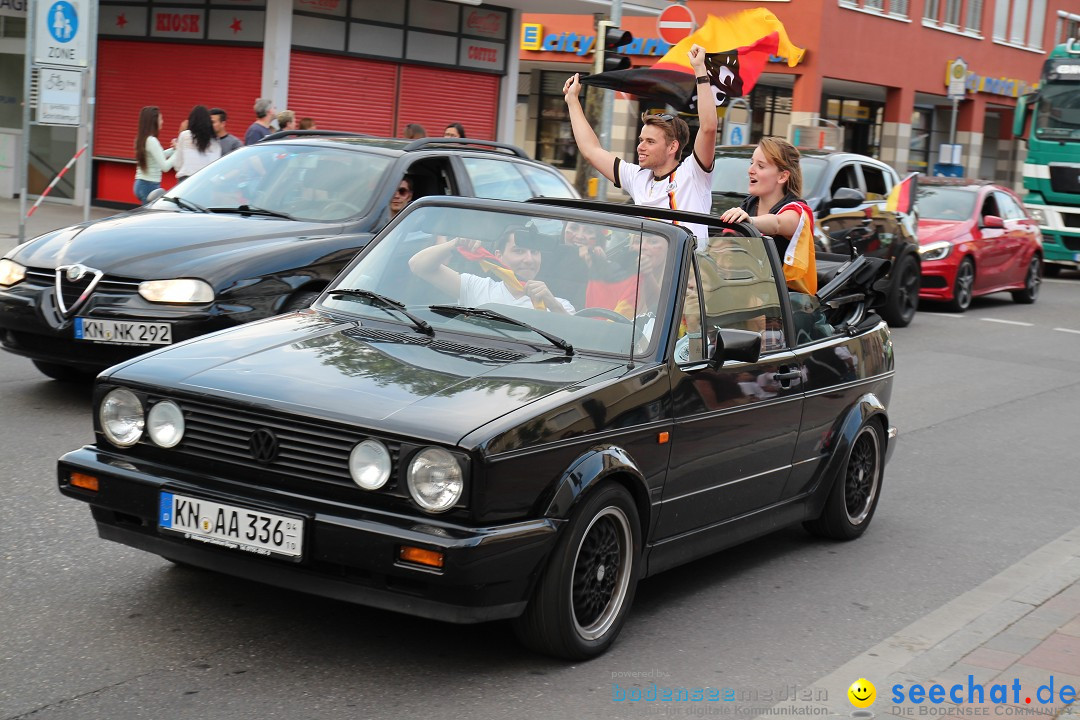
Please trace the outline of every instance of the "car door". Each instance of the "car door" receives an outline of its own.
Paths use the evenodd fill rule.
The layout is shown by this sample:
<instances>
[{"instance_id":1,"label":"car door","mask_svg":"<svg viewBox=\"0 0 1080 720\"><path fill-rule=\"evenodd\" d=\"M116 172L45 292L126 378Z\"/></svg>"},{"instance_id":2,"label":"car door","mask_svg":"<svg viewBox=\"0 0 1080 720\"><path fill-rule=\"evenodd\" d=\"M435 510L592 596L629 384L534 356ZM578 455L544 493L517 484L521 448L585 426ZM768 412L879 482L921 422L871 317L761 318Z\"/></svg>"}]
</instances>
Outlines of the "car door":
<instances>
[{"instance_id":1,"label":"car door","mask_svg":"<svg viewBox=\"0 0 1080 720\"><path fill-rule=\"evenodd\" d=\"M476 197L518 201L524 201L534 196L533 190L513 161L496 157L481 157L465 156L460 159L468 180Z\"/></svg>"},{"instance_id":2,"label":"car door","mask_svg":"<svg viewBox=\"0 0 1080 720\"><path fill-rule=\"evenodd\" d=\"M1006 255L1003 259L998 285L1010 285L1023 284L1027 270L1027 252L1030 245L1030 235L1035 229L1033 221L1029 220L1017 201L1005 191L995 190L994 195L1000 209L1004 214L1003 218L1005 226Z\"/></svg>"},{"instance_id":3,"label":"car door","mask_svg":"<svg viewBox=\"0 0 1080 720\"><path fill-rule=\"evenodd\" d=\"M760 238L711 238L708 248L694 255L694 264L686 280L685 335L679 339L670 358L674 420L669 468L656 535L659 540L710 527L776 503L787 481L799 429L802 402L801 373L786 342L775 267L780 267L774 251ZM763 334L763 350L757 362L730 361L717 368L705 362L709 348L716 346L717 328L751 330Z\"/></svg>"},{"instance_id":4,"label":"car door","mask_svg":"<svg viewBox=\"0 0 1080 720\"><path fill-rule=\"evenodd\" d=\"M1008 232L1006 228L986 227L984 220L987 216L1004 217L992 190L987 187L980 192L981 201L976 205L979 209L973 234L976 240L976 250L975 255L976 273L974 288L975 293L985 292L1002 284L1002 276L1010 255Z\"/></svg>"}]
</instances>

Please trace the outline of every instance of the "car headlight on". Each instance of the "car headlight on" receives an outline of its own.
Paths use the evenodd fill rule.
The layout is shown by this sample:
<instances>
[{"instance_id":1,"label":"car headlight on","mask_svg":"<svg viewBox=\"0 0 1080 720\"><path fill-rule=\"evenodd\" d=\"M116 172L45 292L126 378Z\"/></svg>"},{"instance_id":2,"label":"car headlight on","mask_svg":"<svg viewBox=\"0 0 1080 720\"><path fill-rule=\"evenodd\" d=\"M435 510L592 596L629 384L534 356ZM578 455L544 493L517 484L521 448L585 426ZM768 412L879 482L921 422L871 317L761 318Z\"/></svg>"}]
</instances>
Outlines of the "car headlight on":
<instances>
[{"instance_id":1,"label":"car headlight on","mask_svg":"<svg viewBox=\"0 0 1080 720\"><path fill-rule=\"evenodd\" d=\"M949 255L953 246L949 241L939 241L920 246L919 253L924 261L931 261L943 259Z\"/></svg>"},{"instance_id":2,"label":"car headlight on","mask_svg":"<svg viewBox=\"0 0 1080 720\"><path fill-rule=\"evenodd\" d=\"M458 462L452 454L441 448L429 447L416 454L410 464L407 475L407 484L411 496L423 509L432 512L442 512L452 507L460 498L463 488L463 472Z\"/></svg>"},{"instance_id":3,"label":"car headlight on","mask_svg":"<svg viewBox=\"0 0 1080 720\"><path fill-rule=\"evenodd\" d=\"M153 405L148 413L146 423L147 432L154 443L163 448L170 448L175 446L182 440L185 430L185 423L183 413L179 406L171 400L163 400Z\"/></svg>"},{"instance_id":4,"label":"car headlight on","mask_svg":"<svg viewBox=\"0 0 1080 720\"><path fill-rule=\"evenodd\" d=\"M1038 223L1038 225L1045 227L1049 225L1048 220L1048 214L1044 208L1033 206L1025 206L1032 219Z\"/></svg>"},{"instance_id":5,"label":"car headlight on","mask_svg":"<svg viewBox=\"0 0 1080 720\"><path fill-rule=\"evenodd\" d=\"M139 294L145 299L151 302L185 304L201 304L213 302L214 298L214 292L211 286L202 280L186 278L177 279L145 281L139 284Z\"/></svg>"},{"instance_id":6,"label":"car headlight on","mask_svg":"<svg viewBox=\"0 0 1080 720\"><path fill-rule=\"evenodd\" d=\"M25 276L25 267L9 259L0 259L0 286L10 286L22 281Z\"/></svg>"},{"instance_id":7,"label":"car headlight on","mask_svg":"<svg viewBox=\"0 0 1080 720\"><path fill-rule=\"evenodd\" d=\"M372 439L366 439L356 445L350 453L349 466L351 477L358 486L366 490L375 490L384 486L389 478L391 471L391 458L389 450L382 442Z\"/></svg>"},{"instance_id":8,"label":"car headlight on","mask_svg":"<svg viewBox=\"0 0 1080 720\"><path fill-rule=\"evenodd\" d=\"M119 447L129 447L137 443L142 436L145 425L144 409L140 400L133 392L122 387L111 391L105 396L99 408L99 418L102 429L108 441Z\"/></svg>"}]
</instances>

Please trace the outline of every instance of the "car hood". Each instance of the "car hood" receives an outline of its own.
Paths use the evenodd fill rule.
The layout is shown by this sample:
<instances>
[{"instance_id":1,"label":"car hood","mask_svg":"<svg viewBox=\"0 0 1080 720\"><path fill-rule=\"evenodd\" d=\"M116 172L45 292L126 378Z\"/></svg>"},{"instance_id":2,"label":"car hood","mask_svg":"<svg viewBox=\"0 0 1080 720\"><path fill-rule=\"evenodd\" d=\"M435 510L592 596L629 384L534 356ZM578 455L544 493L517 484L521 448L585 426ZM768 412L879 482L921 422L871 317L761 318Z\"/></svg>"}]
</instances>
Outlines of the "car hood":
<instances>
[{"instance_id":1,"label":"car hood","mask_svg":"<svg viewBox=\"0 0 1080 720\"><path fill-rule=\"evenodd\" d=\"M140 210L135 212L83 225L73 226L35 239L18 248L12 257L24 266L49 269L68 264L79 263L102 271L111 276L144 279L196 275L211 257L215 267L228 266L230 254L249 258L255 253L273 253L285 243L293 243L298 240L336 235L341 232L341 226L252 216L163 211Z\"/></svg>"},{"instance_id":2,"label":"car hood","mask_svg":"<svg viewBox=\"0 0 1080 720\"><path fill-rule=\"evenodd\" d=\"M920 245L927 245L931 243L942 241L955 241L964 236L970 229L971 221L934 220L930 219L920 219L918 223L918 237Z\"/></svg>"},{"instance_id":3,"label":"car hood","mask_svg":"<svg viewBox=\"0 0 1080 720\"><path fill-rule=\"evenodd\" d=\"M520 345L522 354L470 343L468 339L441 332L431 339L403 326L388 332L354 322L339 322L311 309L245 325L142 356L105 372L119 382L152 385L156 392L174 390L209 400L216 398L280 412L324 419L445 444L456 444L472 430L550 394L587 381L624 364L611 360L533 351Z\"/></svg>"}]
</instances>

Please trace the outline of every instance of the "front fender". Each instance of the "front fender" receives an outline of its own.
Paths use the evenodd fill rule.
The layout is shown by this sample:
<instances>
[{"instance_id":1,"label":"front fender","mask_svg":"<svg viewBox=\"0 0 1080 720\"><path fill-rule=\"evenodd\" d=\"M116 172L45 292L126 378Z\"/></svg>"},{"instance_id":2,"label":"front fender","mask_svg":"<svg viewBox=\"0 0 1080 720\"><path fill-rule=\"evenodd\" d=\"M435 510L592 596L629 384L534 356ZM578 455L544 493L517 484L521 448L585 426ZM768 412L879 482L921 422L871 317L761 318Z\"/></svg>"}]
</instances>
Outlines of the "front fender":
<instances>
[{"instance_id":1,"label":"front fender","mask_svg":"<svg viewBox=\"0 0 1080 720\"><path fill-rule=\"evenodd\" d=\"M561 519L568 518L574 507L589 490L607 478L618 476L633 496L638 507L639 515L644 522L643 537L648 537L647 533L649 521L649 494L645 476L636 462L624 449L611 445L592 447L572 463L559 480L554 493L544 513L545 517Z\"/></svg>"}]
</instances>

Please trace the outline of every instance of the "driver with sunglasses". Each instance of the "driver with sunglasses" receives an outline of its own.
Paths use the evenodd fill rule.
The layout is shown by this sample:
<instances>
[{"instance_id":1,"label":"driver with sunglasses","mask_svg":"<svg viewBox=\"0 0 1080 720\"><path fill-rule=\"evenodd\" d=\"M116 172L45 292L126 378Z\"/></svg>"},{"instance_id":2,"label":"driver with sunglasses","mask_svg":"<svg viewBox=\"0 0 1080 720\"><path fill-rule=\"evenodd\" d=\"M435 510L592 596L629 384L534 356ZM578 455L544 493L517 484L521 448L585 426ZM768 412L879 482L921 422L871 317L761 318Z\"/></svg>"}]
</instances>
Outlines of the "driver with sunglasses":
<instances>
[{"instance_id":1,"label":"driver with sunglasses","mask_svg":"<svg viewBox=\"0 0 1080 720\"><path fill-rule=\"evenodd\" d=\"M625 190L637 205L707 213L711 211L711 193L717 126L716 102L698 102L700 126L691 155L680 162L683 152L689 141L689 126L681 118L667 113L642 115L643 126L637 147L637 164L626 162L602 147L581 106L579 77L577 73L564 84L564 94L568 107L575 139L580 152L596 169L616 186ZM695 44L687 54L695 74L699 98L714 98L706 68L704 48ZM708 231L705 225L687 223L686 227L697 237L701 248L707 245Z\"/></svg>"}]
</instances>

